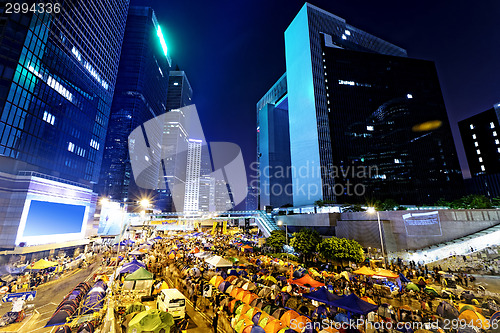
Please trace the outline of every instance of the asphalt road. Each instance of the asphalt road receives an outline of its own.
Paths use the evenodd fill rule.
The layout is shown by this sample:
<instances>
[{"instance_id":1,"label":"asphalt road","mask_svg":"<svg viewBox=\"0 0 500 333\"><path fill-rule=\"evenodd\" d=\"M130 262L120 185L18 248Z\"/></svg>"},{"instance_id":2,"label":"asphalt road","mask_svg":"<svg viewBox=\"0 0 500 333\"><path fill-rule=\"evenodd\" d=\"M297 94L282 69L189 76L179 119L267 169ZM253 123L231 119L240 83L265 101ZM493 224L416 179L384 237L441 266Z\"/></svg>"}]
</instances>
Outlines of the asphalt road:
<instances>
[{"instance_id":1,"label":"asphalt road","mask_svg":"<svg viewBox=\"0 0 500 333\"><path fill-rule=\"evenodd\" d=\"M33 303L34 303L36 311L40 314L33 323L33 321L24 327L18 331L21 333L25 332L40 333L47 333L55 330L57 326L53 327L44 328L47 322L50 318L59 304L69 292L81 282L91 278L95 269L99 267L100 260L98 260L88 267L80 270L74 274L61 280L46 286L43 285L38 288L37 295Z\"/></svg>"}]
</instances>

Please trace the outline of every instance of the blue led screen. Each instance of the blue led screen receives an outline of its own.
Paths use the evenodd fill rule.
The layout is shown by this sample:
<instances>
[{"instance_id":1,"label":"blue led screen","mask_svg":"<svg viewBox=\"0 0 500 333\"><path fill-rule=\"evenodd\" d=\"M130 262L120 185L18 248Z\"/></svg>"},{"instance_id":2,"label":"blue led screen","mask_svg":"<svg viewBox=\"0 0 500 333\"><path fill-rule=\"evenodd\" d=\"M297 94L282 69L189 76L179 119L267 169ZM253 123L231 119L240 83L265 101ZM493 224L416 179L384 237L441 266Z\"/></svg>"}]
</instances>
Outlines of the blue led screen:
<instances>
[{"instance_id":1,"label":"blue led screen","mask_svg":"<svg viewBox=\"0 0 500 333\"><path fill-rule=\"evenodd\" d=\"M34 236L69 233L80 233L81 231L85 215L85 206L41 201L32 200L30 206L23 236Z\"/></svg>"}]
</instances>

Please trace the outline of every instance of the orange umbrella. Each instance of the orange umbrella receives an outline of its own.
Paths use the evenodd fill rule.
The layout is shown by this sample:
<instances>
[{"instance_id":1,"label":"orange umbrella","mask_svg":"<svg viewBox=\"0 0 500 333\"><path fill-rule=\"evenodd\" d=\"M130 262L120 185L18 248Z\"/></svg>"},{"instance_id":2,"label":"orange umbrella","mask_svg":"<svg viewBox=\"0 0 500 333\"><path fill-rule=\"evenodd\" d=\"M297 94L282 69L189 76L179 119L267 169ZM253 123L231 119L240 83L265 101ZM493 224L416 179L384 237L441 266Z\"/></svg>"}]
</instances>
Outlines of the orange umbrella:
<instances>
[{"instance_id":1,"label":"orange umbrella","mask_svg":"<svg viewBox=\"0 0 500 333\"><path fill-rule=\"evenodd\" d=\"M269 321L264 328L265 332L268 333L276 333L287 326L281 321L276 319L273 320Z\"/></svg>"},{"instance_id":2,"label":"orange umbrella","mask_svg":"<svg viewBox=\"0 0 500 333\"><path fill-rule=\"evenodd\" d=\"M363 301L376 305L377 305L370 297L366 296L365 296L361 298Z\"/></svg>"},{"instance_id":3,"label":"orange umbrella","mask_svg":"<svg viewBox=\"0 0 500 333\"><path fill-rule=\"evenodd\" d=\"M236 296L239 292L243 290L242 288L237 287L233 289L230 294L231 297L235 297L236 299Z\"/></svg>"},{"instance_id":4,"label":"orange umbrella","mask_svg":"<svg viewBox=\"0 0 500 333\"><path fill-rule=\"evenodd\" d=\"M240 290L235 297L238 300L243 300L244 297L252 293L250 293L250 292L240 288Z\"/></svg>"},{"instance_id":5,"label":"orange umbrella","mask_svg":"<svg viewBox=\"0 0 500 333\"><path fill-rule=\"evenodd\" d=\"M258 296L257 295L253 293L248 293L250 294L246 294L242 299L243 302L247 304L249 304L254 300L258 298Z\"/></svg>"},{"instance_id":6,"label":"orange umbrella","mask_svg":"<svg viewBox=\"0 0 500 333\"><path fill-rule=\"evenodd\" d=\"M288 327L289 326L297 332L299 332L299 333L303 331L306 326L307 328L307 323L311 322L312 321L308 318L304 316L300 316L298 317L293 319Z\"/></svg>"},{"instance_id":7,"label":"orange umbrella","mask_svg":"<svg viewBox=\"0 0 500 333\"><path fill-rule=\"evenodd\" d=\"M294 319L300 317L300 314L293 310L288 310L281 316L280 320L288 326L290 327L291 325L290 326L292 319Z\"/></svg>"}]
</instances>

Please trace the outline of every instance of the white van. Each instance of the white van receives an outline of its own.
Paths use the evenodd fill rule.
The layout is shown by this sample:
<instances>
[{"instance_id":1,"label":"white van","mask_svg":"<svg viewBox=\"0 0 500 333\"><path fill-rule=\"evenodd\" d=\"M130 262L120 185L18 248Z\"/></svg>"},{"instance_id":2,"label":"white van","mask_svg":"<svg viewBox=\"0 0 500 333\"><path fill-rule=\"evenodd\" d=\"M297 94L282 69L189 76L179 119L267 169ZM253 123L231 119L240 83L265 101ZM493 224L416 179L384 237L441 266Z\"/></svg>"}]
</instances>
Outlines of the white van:
<instances>
[{"instance_id":1,"label":"white van","mask_svg":"<svg viewBox=\"0 0 500 333\"><path fill-rule=\"evenodd\" d=\"M185 316L186 302L186 298L179 290L172 288L174 289L163 289L158 296L157 301L157 308L162 311L168 312L176 319L183 319Z\"/></svg>"}]
</instances>

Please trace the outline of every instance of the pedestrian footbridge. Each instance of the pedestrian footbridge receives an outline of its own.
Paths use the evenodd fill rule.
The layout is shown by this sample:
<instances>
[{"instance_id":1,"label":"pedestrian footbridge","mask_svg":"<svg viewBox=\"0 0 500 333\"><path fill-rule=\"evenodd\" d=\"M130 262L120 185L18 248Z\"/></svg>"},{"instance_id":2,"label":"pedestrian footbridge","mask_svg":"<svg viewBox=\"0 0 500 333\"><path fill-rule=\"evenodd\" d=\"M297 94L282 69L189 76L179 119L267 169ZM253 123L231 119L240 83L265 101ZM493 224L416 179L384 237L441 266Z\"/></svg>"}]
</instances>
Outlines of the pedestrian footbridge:
<instances>
[{"instance_id":1,"label":"pedestrian footbridge","mask_svg":"<svg viewBox=\"0 0 500 333\"><path fill-rule=\"evenodd\" d=\"M186 221L219 220L227 220L247 218L253 218L258 227L264 236L268 238L272 231L279 229L272 215L260 210L255 210L251 211L227 211L203 213L196 214L184 212L179 212L155 214L150 214L151 221L157 221L167 219L172 220L176 219L180 221Z\"/></svg>"}]
</instances>

